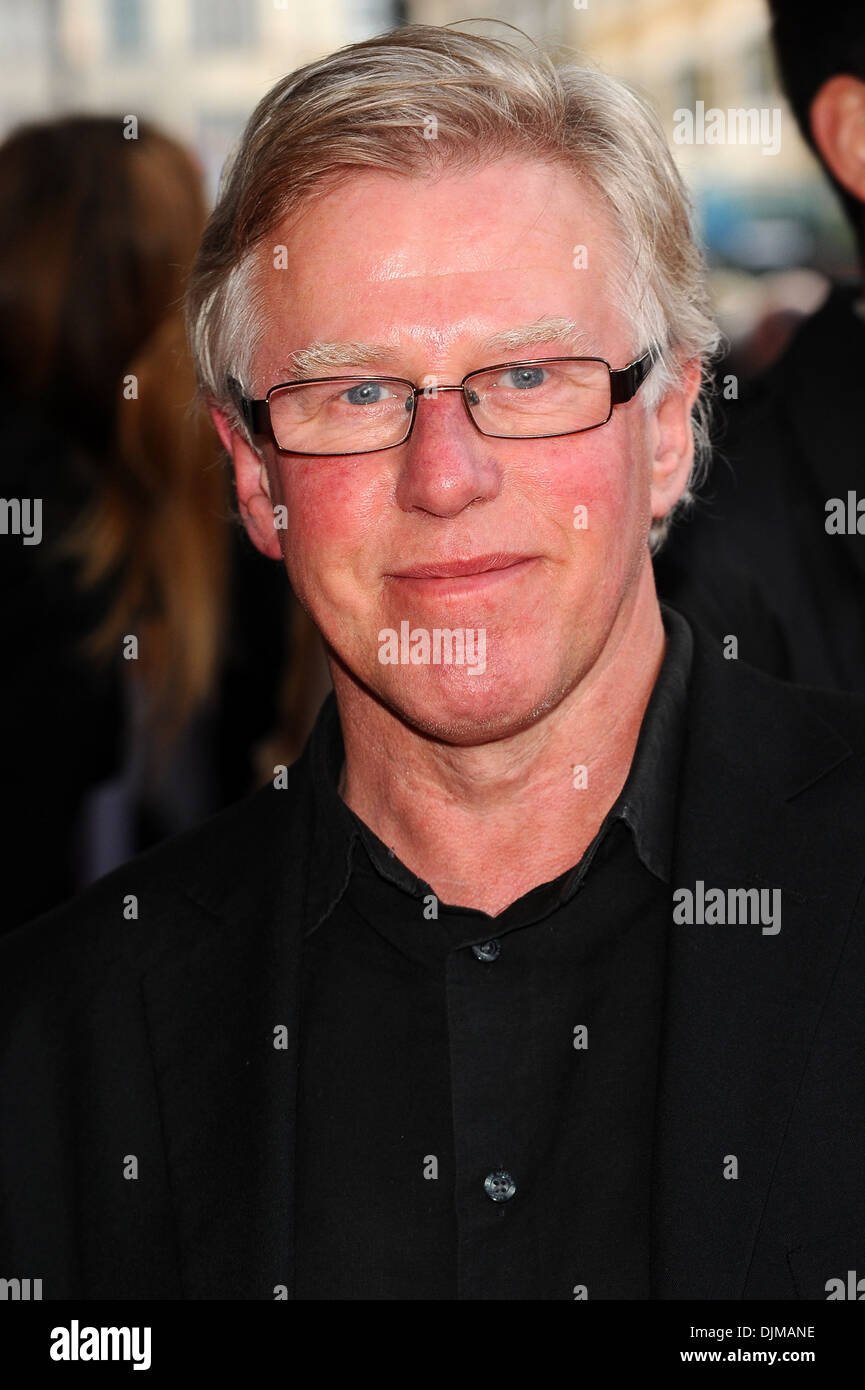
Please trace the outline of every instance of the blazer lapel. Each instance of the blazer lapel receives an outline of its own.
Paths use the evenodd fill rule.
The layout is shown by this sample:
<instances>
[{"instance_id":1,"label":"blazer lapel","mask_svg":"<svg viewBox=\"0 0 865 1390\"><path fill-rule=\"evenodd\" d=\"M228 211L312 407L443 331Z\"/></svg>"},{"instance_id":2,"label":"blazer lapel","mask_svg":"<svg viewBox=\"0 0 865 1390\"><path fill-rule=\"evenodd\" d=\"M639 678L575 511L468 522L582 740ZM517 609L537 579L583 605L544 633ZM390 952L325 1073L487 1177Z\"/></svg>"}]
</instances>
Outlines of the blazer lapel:
<instances>
[{"instance_id":1,"label":"blazer lapel","mask_svg":"<svg viewBox=\"0 0 865 1390\"><path fill-rule=\"evenodd\" d=\"M846 742L809 707L794 687L781 687L748 668L724 662L697 633L672 888L755 888L781 889L781 930L765 935L760 925L671 925L667 977L667 1003L659 1075L653 1214L653 1298L741 1299L775 1160L856 896L857 826L838 824L837 867L827 874L825 830L814 838L807 789L850 754Z\"/></svg>"},{"instance_id":2,"label":"blazer lapel","mask_svg":"<svg viewBox=\"0 0 865 1390\"><path fill-rule=\"evenodd\" d=\"M258 793L261 813L242 843L231 845L194 888L186 887L189 919L182 924L187 943L144 977L143 988L176 1225L180 1276L184 1299L271 1299L293 1296L294 1155L300 971L303 913L303 815L285 815L291 791Z\"/></svg>"}]
</instances>

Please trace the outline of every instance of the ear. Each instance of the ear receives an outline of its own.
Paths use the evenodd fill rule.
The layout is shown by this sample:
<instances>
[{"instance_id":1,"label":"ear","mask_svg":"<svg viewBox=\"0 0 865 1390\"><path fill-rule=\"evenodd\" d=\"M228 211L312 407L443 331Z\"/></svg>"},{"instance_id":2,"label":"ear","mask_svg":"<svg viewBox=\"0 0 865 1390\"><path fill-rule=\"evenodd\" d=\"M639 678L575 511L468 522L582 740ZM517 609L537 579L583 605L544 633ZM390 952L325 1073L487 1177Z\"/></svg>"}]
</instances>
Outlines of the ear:
<instances>
[{"instance_id":1,"label":"ear","mask_svg":"<svg viewBox=\"0 0 865 1390\"><path fill-rule=\"evenodd\" d=\"M837 74L826 81L819 89L811 104L810 122L813 138L825 162L838 182L859 201L865 203L865 82L849 74Z\"/></svg>"},{"instance_id":2,"label":"ear","mask_svg":"<svg viewBox=\"0 0 865 1390\"><path fill-rule=\"evenodd\" d=\"M239 510L247 532L256 548L271 559L283 560L283 555L279 533L274 524L274 510L266 463L231 423L223 410L212 402L208 408L215 427L222 443L233 462Z\"/></svg>"},{"instance_id":3,"label":"ear","mask_svg":"<svg viewBox=\"0 0 865 1390\"><path fill-rule=\"evenodd\" d=\"M678 501L686 487L693 463L694 447L691 413L701 385L701 363L696 359L683 365L680 383L670 389L655 411L651 425L652 457L651 510L653 520L663 518Z\"/></svg>"}]
</instances>

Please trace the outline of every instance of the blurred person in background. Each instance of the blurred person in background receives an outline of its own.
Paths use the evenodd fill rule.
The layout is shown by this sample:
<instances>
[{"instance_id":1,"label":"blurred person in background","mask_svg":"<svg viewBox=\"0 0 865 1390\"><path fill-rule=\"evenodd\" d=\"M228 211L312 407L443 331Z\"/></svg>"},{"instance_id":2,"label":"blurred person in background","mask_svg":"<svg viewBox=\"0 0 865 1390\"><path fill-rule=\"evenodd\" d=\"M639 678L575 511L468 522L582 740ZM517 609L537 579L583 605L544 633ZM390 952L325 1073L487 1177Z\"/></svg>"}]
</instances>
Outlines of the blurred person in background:
<instances>
[{"instance_id":1,"label":"blurred person in background","mask_svg":"<svg viewBox=\"0 0 865 1390\"><path fill-rule=\"evenodd\" d=\"M659 592L723 640L736 637L738 657L785 679L843 690L865 690L865 376L865 309L862 283L835 287L820 310L801 325L780 361L726 406L726 417L700 504L689 518L676 527L655 565ZM816 11L806 0L771 0L772 39L782 84L803 135L837 191L856 239L860 264L865 256L865 7L860 0L829 0Z\"/></svg>"},{"instance_id":2,"label":"blurred person in background","mask_svg":"<svg viewBox=\"0 0 865 1390\"><path fill-rule=\"evenodd\" d=\"M195 383L178 305L207 214L199 169L182 146L142 122L134 139L124 138L123 118L78 116L20 128L0 147L0 488L9 521L0 537L0 638L4 655L0 781L9 816L3 839L3 930L34 916L155 840L189 825L249 788L251 743L268 728L280 658L281 593L239 529L231 533L229 494L212 427L194 401ZM251 660L260 609L267 615L267 643L258 644L258 668ZM13 525L18 517L40 517L28 539ZM236 622L226 641L226 607L233 599ZM258 714L248 685L260 679Z\"/></svg>"}]
</instances>

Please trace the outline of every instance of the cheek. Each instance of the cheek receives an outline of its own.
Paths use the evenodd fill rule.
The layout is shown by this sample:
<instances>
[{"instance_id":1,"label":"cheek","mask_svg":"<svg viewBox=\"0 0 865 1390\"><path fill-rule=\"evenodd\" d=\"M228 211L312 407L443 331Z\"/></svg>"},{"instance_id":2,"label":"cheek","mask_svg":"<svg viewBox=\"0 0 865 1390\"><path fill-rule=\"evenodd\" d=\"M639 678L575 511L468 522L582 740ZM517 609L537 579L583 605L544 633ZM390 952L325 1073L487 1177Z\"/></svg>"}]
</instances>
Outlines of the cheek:
<instances>
[{"instance_id":1,"label":"cheek","mask_svg":"<svg viewBox=\"0 0 865 1390\"><path fill-rule=\"evenodd\" d=\"M542 476L542 484L548 506L575 545L593 550L621 544L623 535L645 510L648 516L649 495L647 486L641 486L642 471L639 466L639 441L626 429L611 422L603 431L591 432L582 438L561 442L550 456Z\"/></svg>"},{"instance_id":2,"label":"cheek","mask_svg":"<svg viewBox=\"0 0 865 1390\"><path fill-rule=\"evenodd\" d=\"M356 460L323 458L315 460L279 460L280 497L286 508L286 563L293 585L301 587L313 577L320 587L337 586L341 577L359 566L376 530L386 515L391 483L379 460L376 464Z\"/></svg>"}]
</instances>

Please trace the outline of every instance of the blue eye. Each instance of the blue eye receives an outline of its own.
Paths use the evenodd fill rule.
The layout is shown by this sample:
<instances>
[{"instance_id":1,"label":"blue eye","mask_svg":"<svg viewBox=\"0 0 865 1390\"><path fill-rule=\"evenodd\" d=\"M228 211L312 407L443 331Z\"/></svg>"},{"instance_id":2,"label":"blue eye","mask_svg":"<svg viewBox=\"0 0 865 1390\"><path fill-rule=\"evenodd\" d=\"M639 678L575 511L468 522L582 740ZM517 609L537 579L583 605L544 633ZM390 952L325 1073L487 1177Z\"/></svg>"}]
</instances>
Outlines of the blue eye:
<instances>
[{"instance_id":1,"label":"blue eye","mask_svg":"<svg viewBox=\"0 0 865 1390\"><path fill-rule=\"evenodd\" d=\"M342 394L344 398L350 405L366 405L380 403L388 393L386 386L382 383L374 381L365 381L354 386Z\"/></svg>"},{"instance_id":2,"label":"blue eye","mask_svg":"<svg viewBox=\"0 0 865 1390\"><path fill-rule=\"evenodd\" d=\"M511 379L510 384L517 389L529 389L543 384L544 378L546 374L544 368L537 366L511 368L505 375Z\"/></svg>"}]
</instances>

